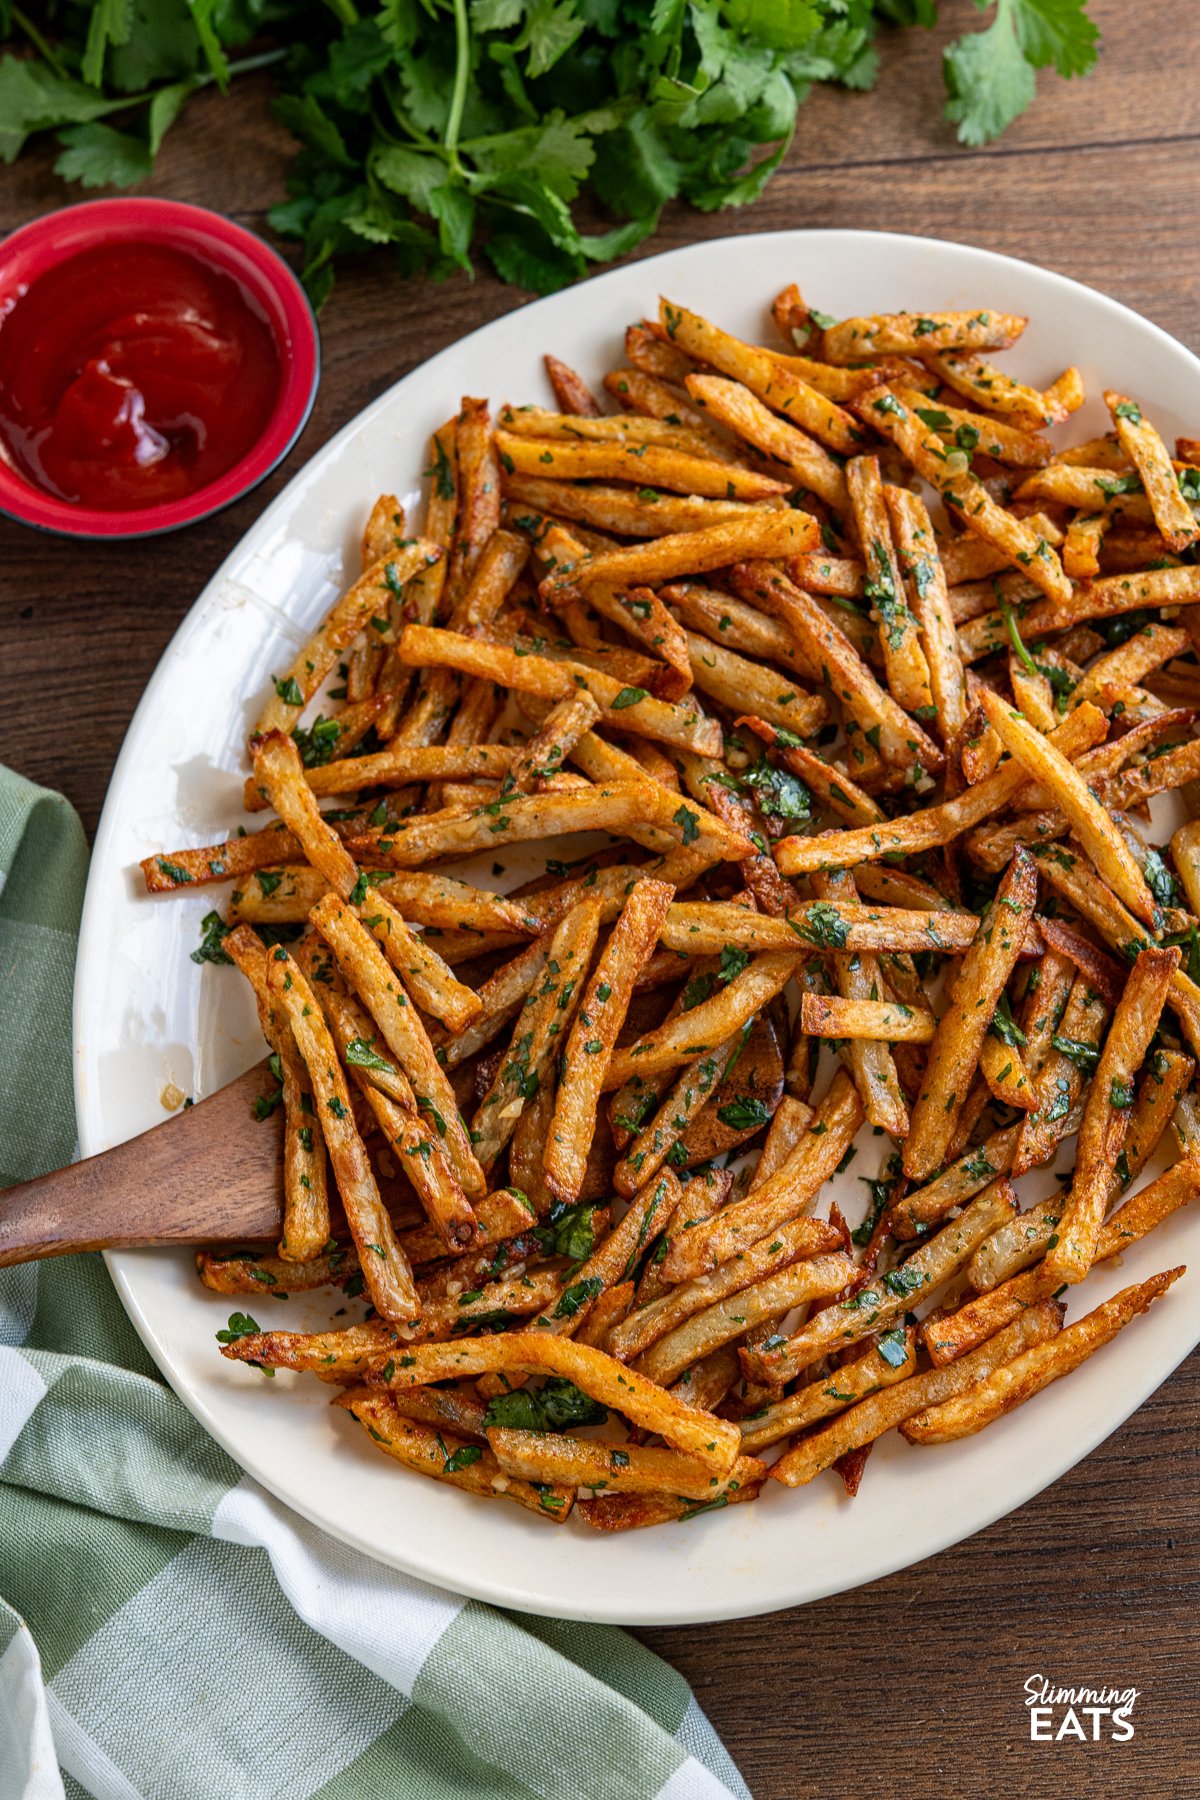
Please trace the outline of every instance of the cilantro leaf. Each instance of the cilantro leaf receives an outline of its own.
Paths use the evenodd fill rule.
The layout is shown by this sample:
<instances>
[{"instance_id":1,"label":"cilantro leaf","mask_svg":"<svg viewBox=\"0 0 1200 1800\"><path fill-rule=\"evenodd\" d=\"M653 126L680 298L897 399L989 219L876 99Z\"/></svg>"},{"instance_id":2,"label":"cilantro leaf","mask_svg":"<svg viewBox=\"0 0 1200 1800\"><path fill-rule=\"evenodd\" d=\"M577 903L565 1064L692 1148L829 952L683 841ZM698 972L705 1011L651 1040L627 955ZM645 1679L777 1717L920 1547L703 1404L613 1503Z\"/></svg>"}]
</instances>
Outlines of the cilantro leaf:
<instances>
[{"instance_id":1,"label":"cilantro leaf","mask_svg":"<svg viewBox=\"0 0 1200 1800\"><path fill-rule=\"evenodd\" d=\"M947 117L957 124L959 141L976 147L997 137L1032 103L1036 93L1035 70L1052 65L1060 76L1084 75L1094 65L1099 32L1086 10L1086 0L997 0L994 18L985 30L959 38L944 51L944 77L948 94Z\"/></svg>"}]
</instances>

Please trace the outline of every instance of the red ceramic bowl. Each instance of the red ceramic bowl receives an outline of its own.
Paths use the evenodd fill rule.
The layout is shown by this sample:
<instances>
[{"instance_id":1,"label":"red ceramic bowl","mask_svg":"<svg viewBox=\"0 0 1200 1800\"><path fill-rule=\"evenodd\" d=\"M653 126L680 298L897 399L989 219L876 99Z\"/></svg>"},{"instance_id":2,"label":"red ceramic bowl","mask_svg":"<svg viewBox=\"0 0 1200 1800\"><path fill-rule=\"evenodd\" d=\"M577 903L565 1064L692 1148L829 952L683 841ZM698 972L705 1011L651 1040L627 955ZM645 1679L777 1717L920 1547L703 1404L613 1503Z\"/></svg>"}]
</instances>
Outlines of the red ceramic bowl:
<instances>
[{"instance_id":1,"label":"red ceramic bowl","mask_svg":"<svg viewBox=\"0 0 1200 1800\"><path fill-rule=\"evenodd\" d=\"M63 501L33 485L14 467L0 443L0 511L29 525L58 533L93 538L134 538L167 532L213 514L251 490L279 464L296 441L311 412L319 377L320 351L316 320L301 285L282 259L256 236L223 216L189 204L152 198L118 198L75 205L37 220L11 234L0 246L0 331L5 313L43 273L86 250L118 240L164 245L188 252L238 281L265 318L276 344L280 366L280 388L267 426L250 450L219 478L182 499L132 510L110 511Z\"/></svg>"}]
</instances>

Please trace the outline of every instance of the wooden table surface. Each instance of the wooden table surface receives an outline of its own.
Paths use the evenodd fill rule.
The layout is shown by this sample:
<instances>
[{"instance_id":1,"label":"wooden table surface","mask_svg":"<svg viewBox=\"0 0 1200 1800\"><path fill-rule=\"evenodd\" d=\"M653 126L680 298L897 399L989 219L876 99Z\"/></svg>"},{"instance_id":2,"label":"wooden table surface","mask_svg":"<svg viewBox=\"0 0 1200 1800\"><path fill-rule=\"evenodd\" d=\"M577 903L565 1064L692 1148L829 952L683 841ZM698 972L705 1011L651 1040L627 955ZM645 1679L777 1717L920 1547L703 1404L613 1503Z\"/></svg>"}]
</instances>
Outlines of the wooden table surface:
<instances>
[{"instance_id":1,"label":"wooden table surface","mask_svg":"<svg viewBox=\"0 0 1200 1800\"><path fill-rule=\"evenodd\" d=\"M1194 1701L1200 1662L1195 1620L1200 1594L1196 1492L1200 1357L1193 1355L1135 1417L1070 1474L1017 1512L944 1555L869 1587L762 1620L637 1634L685 1673L759 1800L852 1800L897 1788L918 1800L1004 1800L1053 1790L1100 1797L1200 1795L1200 1736ZM997 147L963 152L942 119L939 45L980 18L965 0L944 0L942 29L885 38L881 81L871 97L820 89L802 109L796 146L762 202L748 211L707 216L676 207L644 254L720 233L821 225L885 228L963 241L1022 256L1112 294L1200 351L1200 34L1193 0L1091 0L1104 37L1099 70L1086 82L1042 82L1040 100ZM333 432L400 375L464 333L523 302L485 272L438 286L397 279L384 256L343 272L322 320L324 376L314 416L292 457L265 490L188 533L123 549L53 540L0 520L1 761L68 794L93 832L122 736L149 675L186 609L264 504ZM169 139L150 191L214 206L258 229L281 192L289 142L269 117L265 87L250 80L229 99L196 100ZM1134 1740L1123 1744L1031 1744L1023 1683L1037 1673L1060 1685L1137 1687ZM74 199L50 173L52 152L34 152L6 173L0 193L0 230Z\"/></svg>"}]
</instances>

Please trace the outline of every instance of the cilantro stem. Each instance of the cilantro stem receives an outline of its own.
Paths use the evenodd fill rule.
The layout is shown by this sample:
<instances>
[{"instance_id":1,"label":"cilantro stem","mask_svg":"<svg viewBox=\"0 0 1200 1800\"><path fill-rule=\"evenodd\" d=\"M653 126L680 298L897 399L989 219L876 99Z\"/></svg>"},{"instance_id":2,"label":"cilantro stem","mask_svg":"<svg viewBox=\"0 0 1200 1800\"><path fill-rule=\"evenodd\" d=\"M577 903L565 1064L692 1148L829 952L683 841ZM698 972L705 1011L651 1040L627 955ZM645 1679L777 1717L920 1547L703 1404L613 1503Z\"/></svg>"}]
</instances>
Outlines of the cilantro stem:
<instances>
[{"instance_id":1,"label":"cilantro stem","mask_svg":"<svg viewBox=\"0 0 1200 1800\"><path fill-rule=\"evenodd\" d=\"M1004 596L998 596L1000 608L1008 636L1014 650L1029 673L1036 676L1040 671L1022 640L1010 603Z\"/></svg>"},{"instance_id":2,"label":"cilantro stem","mask_svg":"<svg viewBox=\"0 0 1200 1800\"><path fill-rule=\"evenodd\" d=\"M463 173L458 154L458 140L464 112L470 69L470 35L466 4L466 0L452 0L455 26L456 53L454 83L443 141L452 168L458 173Z\"/></svg>"},{"instance_id":3,"label":"cilantro stem","mask_svg":"<svg viewBox=\"0 0 1200 1800\"><path fill-rule=\"evenodd\" d=\"M53 71L61 79L69 81L70 77L61 60L31 20L18 7L12 7L11 20L24 34Z\"/></svg>"},{"instance_id":4,"label":"cilantro stem","mask_svg":"<svg viewBox=\"0 0 1200 1800\"><path fill-rule=\"evenodd\" d=\"M324 0L327 7L344 27L350 27L358 22L359 16L357 9L352 0Z\"/></svg>"}]
</instances>

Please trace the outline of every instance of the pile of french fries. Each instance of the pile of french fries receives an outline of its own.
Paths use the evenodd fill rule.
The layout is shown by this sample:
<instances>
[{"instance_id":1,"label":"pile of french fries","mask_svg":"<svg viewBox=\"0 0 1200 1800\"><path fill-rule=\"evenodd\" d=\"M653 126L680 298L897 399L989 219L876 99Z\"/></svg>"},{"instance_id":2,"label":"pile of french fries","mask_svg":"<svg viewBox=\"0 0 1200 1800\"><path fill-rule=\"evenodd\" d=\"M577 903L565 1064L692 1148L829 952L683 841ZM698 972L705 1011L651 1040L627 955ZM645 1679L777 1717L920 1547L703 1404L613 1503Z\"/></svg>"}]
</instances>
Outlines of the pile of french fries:
<instances>
[{"instance_id":1,"label":"pile of french fries","mask_svg":"<svg viewBox=\"0 0 1200 1800\"><path fill-rule=\"evenodd\" d=\"M262 1330L242 1312L219 1335L230 1359L317 1375L388 1456L438 1481L608 1531L684 1519L834 1470L853 1494L873 1442L894 1426L914 1445L971 1436L1089 1358L1185 1272L1173 1266L1063 1323L1074 1286L1200 1194L1200 817L1154 845L1148 802L1172 790L1200 816L1200 441L1167 447L1134 398L1106 392L1112 430L1066 449L1049 438L1085 397L1075 369L1039 392L995 365L1027 322L993 310L828 319L790 287L774 301L775 344L752 346L675 303L626 333L627 364L604 377L606 409L572 369L546 358L557 410L468 400L431 441L428 500L418 536L391 495L374 504L362 539L362 571L268 694L251 740L245 807L273 818L220 844L151 855L142 866L151 892L233 884L197 956L235 963L253 990L285 1121L284 1227L277 1250L198 1254L201 1279L220 1294L363 1293L367 1315L318 1333ZM853 1228L825 1191L861 1151L871 1204ZM1147 1185L1138 1180L1173 1138L1180 1157Z\"/></svg>"}]
</instances>

